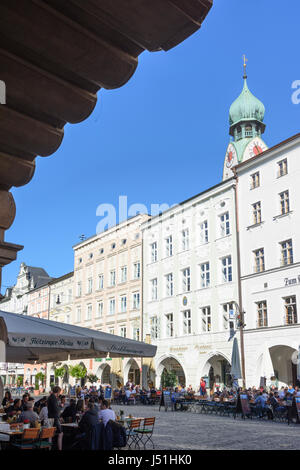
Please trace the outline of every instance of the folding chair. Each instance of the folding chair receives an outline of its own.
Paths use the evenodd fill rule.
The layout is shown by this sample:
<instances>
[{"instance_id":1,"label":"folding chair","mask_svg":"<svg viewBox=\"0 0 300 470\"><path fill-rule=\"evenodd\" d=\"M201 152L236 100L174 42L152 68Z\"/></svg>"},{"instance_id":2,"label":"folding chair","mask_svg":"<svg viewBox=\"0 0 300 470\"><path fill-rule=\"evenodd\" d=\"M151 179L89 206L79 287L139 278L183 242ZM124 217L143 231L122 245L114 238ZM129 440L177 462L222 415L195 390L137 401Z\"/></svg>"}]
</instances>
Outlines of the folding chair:
<instances>
[{"instance_id":1,"label":"folding chair","mask_svg":"<svg viewBox=\"0 0 300 470\"><path fill-rule=\"evenodd\" d=\"M54 436L56 430L55 426L51 428L43 428L40 432L39 438L38 440L35 444L35 448L40 449L46 449L51 450L52 446L52 440Z\"/></svg>"},{"instance_id":2,"label":"folding chair","mask_svg":"<svg viewBox=\"0 0 300 470\"><path fill-rule=\"evenodd\" d=\"M24 430L22 435L21 436L20 440L14 441L11 442L11 445L16 448L24 450L27 449L36 449L35 445L38 439L39 434L41 429L37 428L29 428Z\"/></svg>"},{"instance_id":3,"label":"folding chair","mask_svg":"<svg viewBox=\"0 0 300 470\"><path fill-rule=\"evenodd\" d=\"M155 417L150 417L152 418L144 418L143 428L138 429L135 431L138 435L137 442L138 448L140 442L143 446L145 451L148 442L151 442L154 450L155 448L154 443L152 439L155 421Z\"/></svg>"},{"instance_id":4,"label":"folding chair","mask_svg":"<svg viewBox=\"0 0 300 470\"><path fill-rule=\"evenodd\" d=\"M139 449L137 430L140 429L140 426L142 419L137 419L130 421L129 425L126 431L127 439L126 444L130 449L132 444L135 444L135 448L138 447Z\"/></svg>"}]
</instances>

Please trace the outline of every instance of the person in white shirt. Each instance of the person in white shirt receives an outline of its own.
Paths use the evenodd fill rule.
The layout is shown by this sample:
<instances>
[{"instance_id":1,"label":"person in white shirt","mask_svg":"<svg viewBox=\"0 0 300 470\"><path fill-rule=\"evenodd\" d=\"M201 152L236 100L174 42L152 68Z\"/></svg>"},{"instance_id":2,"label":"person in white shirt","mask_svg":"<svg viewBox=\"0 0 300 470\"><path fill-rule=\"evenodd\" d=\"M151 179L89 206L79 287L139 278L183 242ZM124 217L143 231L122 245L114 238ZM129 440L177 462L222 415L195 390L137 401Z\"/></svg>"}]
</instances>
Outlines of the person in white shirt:
<instances>
[{"instance_id":1,"label":"person in white shirt","mask_svg":"<svg viewBox=\"0 0 300 470\"><path fill-rule=\"evenodd\" d=\"M110 410L108 402L107 400L103 400L101 404L101 411L99 411L99 419L103 419L102 420L105 427L107 423L110 419L111 420L115 421L116 419L115 413L111 408Z\"/></svg>"}]
</instances>

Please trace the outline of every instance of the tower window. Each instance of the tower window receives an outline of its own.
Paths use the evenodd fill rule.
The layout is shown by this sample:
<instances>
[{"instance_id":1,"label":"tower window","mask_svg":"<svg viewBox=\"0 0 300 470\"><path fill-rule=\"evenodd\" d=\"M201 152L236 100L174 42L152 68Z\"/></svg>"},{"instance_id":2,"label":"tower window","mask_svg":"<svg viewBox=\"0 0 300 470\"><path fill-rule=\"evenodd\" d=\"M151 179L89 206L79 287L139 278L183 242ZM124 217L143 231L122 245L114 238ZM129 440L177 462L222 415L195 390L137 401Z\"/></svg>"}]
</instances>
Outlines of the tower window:
<instances>
[{"instance_id":1,"label":"tower window","mask_svg":"<svg viewBox=\"0 0 300 470\"><path fill-rule=\"evenodd\" d=\"M238 126L237 129L237 139L243 138L242 137L242 131L241 126Z\"/></svg>"},{"instance_id":2,"label":"tower window","mask_svg":"<svg viewBox=\"0 0 300 470\"><path fill-rule=\"evenodd\" d=\"M251 137L253 136L253 132L252 127L251 125L247 125L245 128L245 136L247 137Z\"/></svg>"}]
</instances>

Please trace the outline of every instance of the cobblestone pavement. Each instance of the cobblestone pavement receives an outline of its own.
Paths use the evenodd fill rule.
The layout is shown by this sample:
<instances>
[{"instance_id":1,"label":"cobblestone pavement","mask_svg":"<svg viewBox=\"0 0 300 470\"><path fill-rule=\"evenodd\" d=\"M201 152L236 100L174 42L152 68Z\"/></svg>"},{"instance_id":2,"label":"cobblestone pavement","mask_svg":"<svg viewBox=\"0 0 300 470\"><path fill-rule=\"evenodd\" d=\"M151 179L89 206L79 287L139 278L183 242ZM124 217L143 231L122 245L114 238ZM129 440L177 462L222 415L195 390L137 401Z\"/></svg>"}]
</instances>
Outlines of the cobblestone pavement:
<instances>
[{"instance_id":1,"label":"cobblestone pavement","mask_svg":"<svg viewBox=\"0 0 300 470\"><path fill-rule=\"evenodd\" d=\"M126 415L131 414L136 417L156 417L153 439L156 449L169 450L190 450L194 449L209 450L281 450L300 449L300 425L281 423L256 419L252 420L237 418L200 414L184 411L166 411L162 407L160 412L158 406L130 405L132 406L112 405L113 409L117 412L122 409Z\"/></svg>"}]
</instances>

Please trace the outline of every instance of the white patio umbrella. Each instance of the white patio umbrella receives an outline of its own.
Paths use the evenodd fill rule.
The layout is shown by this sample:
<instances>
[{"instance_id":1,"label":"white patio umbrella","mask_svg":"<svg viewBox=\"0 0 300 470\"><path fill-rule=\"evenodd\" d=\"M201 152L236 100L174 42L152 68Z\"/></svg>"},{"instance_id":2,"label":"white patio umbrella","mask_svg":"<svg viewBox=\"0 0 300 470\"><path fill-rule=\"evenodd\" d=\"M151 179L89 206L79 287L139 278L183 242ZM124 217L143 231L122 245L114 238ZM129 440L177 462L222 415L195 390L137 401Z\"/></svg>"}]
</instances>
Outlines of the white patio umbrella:
<instances>
[{"instance_id":1,"label":"white patio umbrella","mask_svg":"<svg viewBox=\"0 0 300 470\"><path fill-rule=\"evenodd\" d=\"M90 329L29 316L4 312L0 310L0 339L6 343L6 357L5 362L24 363L40 363L61 361L69 359L78 359L104 357L109 353L110 357L153 357L156 353L156 346L106 333Z\"/></svg>"}]
</instances>

